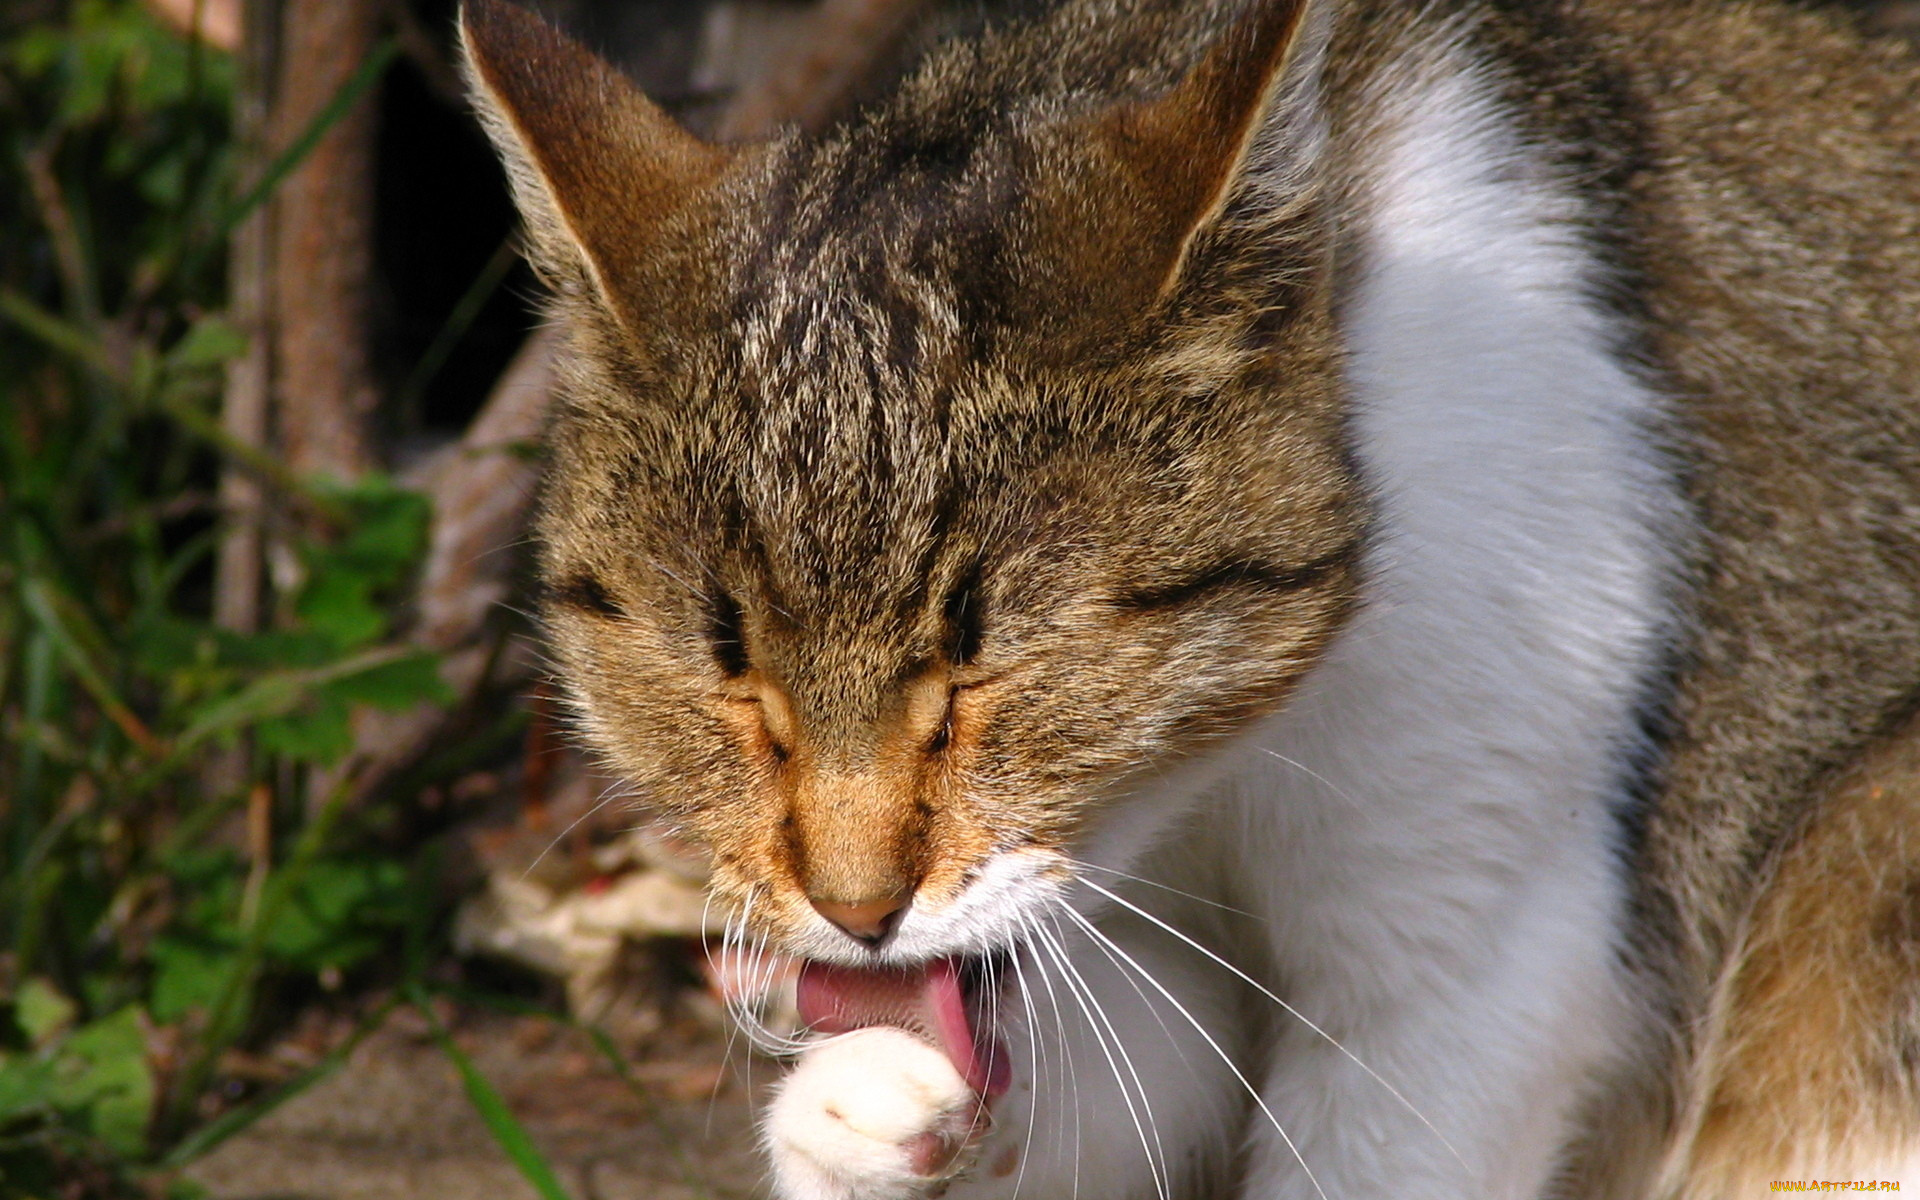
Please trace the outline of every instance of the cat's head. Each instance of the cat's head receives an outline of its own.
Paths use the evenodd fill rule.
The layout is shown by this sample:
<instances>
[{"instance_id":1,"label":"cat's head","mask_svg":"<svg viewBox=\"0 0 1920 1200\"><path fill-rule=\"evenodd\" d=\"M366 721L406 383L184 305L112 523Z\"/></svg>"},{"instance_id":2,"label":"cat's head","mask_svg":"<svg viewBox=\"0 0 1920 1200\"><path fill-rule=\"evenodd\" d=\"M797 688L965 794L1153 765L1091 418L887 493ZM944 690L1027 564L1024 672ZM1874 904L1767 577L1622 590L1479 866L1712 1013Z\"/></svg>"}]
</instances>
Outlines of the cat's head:
<instances>
[{"instance_id":1,"label":"cat's head","mask_svg":"<svg viewBox=\"0 0 1920 1200\"><path fill-rule=\"evenodd\" d=\"M1312 186L1248 152L1294 36L1298 5L1270 4L1192 69L1138 95L1096 101L975 52L939 58L889 102L818 137L721 148L692 138L592 55L502 0L468 0L462 23L475 97L510 168L538 261L571 337L540 525L549 636L587 737L608 763L713 855L715 886L781 949L838 961L914 961L1006 945L1069 869L1075 846L1140 779L1225 738L1282 703L1352 609L1365 508L1350 464Z\"/></svg>"}]
</instances>

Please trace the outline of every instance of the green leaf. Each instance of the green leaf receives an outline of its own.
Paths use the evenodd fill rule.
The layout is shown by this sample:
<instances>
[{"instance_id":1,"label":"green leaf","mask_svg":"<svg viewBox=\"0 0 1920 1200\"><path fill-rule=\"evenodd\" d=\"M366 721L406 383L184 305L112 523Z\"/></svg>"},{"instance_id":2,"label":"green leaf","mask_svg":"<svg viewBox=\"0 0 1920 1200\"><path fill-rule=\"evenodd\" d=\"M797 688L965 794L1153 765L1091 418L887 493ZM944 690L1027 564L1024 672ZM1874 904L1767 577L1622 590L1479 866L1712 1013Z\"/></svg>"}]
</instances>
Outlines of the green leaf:
<instances>
[{"instance_id":1,"label":"green leaf","mask_svg":"<svg viewBox=\"0 0 1920 1200\"><path fill-rule=\"evenodd\" d=\"M287 965L307 970L352 966L381 949L380 931L395 925L398 905L404 901L407 876L404 866L391 860L319 860L300 874L265 932L264 945L270 954Z\"/></svg>"},{"instance_id":2,"label":"green leaf","mask_svg":"<svg viewBox=\"0 0 1920 1200\"><path fill-rule=\"evenodd\" d=\"M420 703L449 704L456 698L453 690L439 675L439 656L424 651L350 676L328 686L327 693L350 703L363 704L390 711L405 709Z\"/></svg>"},{"instance_id":3,"label":"green leaf","mask_svg":"<svg viewBox=\"0 0 1920 1200\"><path fill-rule=\"evenodd\" d=\"M188 165L182 156L169 154L139 169L137 184L141 196L157 208L175 208L183 201L188 181Z\"/></svg>"},{"instance_id":4,"label":"green leaf","mask_svg":"<svg viewBox=\"0 0 1920 1200\"><path fill-rule=\"evenodd\" d=\"M80 1113L89 1132L116 1152L129 1157L143 1155L155 1098L155 1083L147 1055L145 1035L137 1008L129 1007L80 1029L61 1047L62 1072L52 1100L57 1107Z\"/></svg>"},{"instance_id":5,"label":"green leaf","mask_svg":"<svg viewBox=\"0 0 1920 1200\"><path fill-rule=\"evenodd\" d=\"M221 661L238 667L251 668L320 668L338 656L338 644L327 635L311 630L280 630L249 634L241 634L215 629L213 633L218 642Z\"/></svg>"},{"instance_id":6,"label":"green leaf","mask_svg":"<svg viewBox=\"0 0 1920 1200\"><path fill-rule=\"evenodd\" d=\"M283 716L298 710L319 689L335 681L408 656L412 651L397 647L382 647L309 670L276 672L261 677L237 693L202 707L173 746L176 756L210 738Z\"/></svg>"},{"instance_id":7,"label":"green leaf","mask_svg":"<svg viewBox=\"0 0 1920 1200\"><path fill-rule=\"evenodd\" d=\"M111 43L103 38L82 36L74 39L67 49L65 79L60 108L63 123L73 125L89 123L103 114L110 98L117 56Z\"/></svg>"},{"instance_id":8,"label":"green leaf","mask_svg":"<svg viewBox=\"0 0 1920 1200\"><path fill-rule=\"evenodd\" d=\"M352 705L365 704L388 710L403 709L422 702L450 703L454 693L438 676L436 656L426 652L415 652L396 660L381 662L365 670L346 674L316 686L307 699L292 711L261 720L254 729L262 748L302 761L325 766L339 762L356 744L350 715Z\"/></svg>"},{"instance_id":9,"label":"green leaf","mask_svg":"<svg viewBox=\"0 0 1920 1200\"><path fill-rule=\"evenodd\" d=\"M296 711L261 721L254 730L262 749L285 755L298 761L324 766L333 765L353 749L354 739L349 710L345 704L322 695Z\"/></svg>"},{"instance_id":10,"label":"green leaf","mask_svg":"<svg viewBox=\"0 0 1920 1200\"><path fill-rule=\"evenodd\" d=\"M44 1046L71 1025L77 1013L76 1005L41 978L31 978L21 985L14 999L14 1021L33 1047Z\"/></svg>"},{"instance_id":11,"label":"green leaf","mask_svg":"<svg viewBox=\"0 0 1920 1200\"><path fill-rule=\"evenodd\" d=\"M179 883L198 891L203 891L225 881L231 881L242 870L239 857L235 850L227 846L187 845L169 853L164 859L162 865L165 871Z\"/></svg>"},{"instance_id":12,"label":"green leaf","mask_svg":"<svg viewBox=\"0 0 1920 1200\"><path fill-rule=\"evenodd\" d=\"M197 321L191 328L167 353L167 363L174 368L206 368L218 366L244 354L248 345L247 337L220 316L209 316Z\"/></svg>"},{"instance_id":13,"label":"green leaf","mask_svg":"<svg viewBox=\"0 0 1920 1200\"><path fill-rule=\"evenodd\" d=\"M208 1011L218 998L238 964L238 945L220 945L212 941L162 937L154 942L150 954L155 967L150 997L154 1018L164 1023L179 1021L195 1010Z\"/></svg>"},{"instance_id":14,"label":"green leaf","mask_svg":"<svg viewBox=\"0 0 1920 1200\"><path fill-rule=\"evenodd\" d=\"M162 614L141 622L130 630L127 649L132 663L139 672L154 677L162 677L189 670L215 657L219 644L213 630L196 622Z\"/></svg>"},{"instance_id":15,"label":"green leaf","mask_svg":"<svg viewBox=\"0 0 1920 1200\"><path fill-rule=\"evenodd\" d=\"M386 586L402 581L417 564L425 544L431 511L427 498L375 475L347 485L333 485L336 498L352 513L354 520L344 539L315 558L317 567L322 561L370 576L376 586Z\"/></svg>"},{"instance_id":16,"label":"green leaf","mask_svg":"<svg viewBox=\"0 0 1920 1200\"><path fill-rule=\"evenodd\" d=\"M364 575L337 568L317 573L303 591L296 606L298 617L313 629L333 639L340 647L355 647L376 640L387 630L387 614L373 602L371 593L375 581Z\"/></svg>"},{"instance_id":17,"label":"green leaf","mask_svg":"<svg viewBox=\"0 0 1920 1200\"><path fill-rule=\"evenodd\" d=\"M56 27L43 25L30 27L17 36L9 46L10 56L17 70L24 79L41 80L58 65L65 51L68 35Z\"/></svg>"},{"instance_id":18,"label":"green leaf","mask_svg":"<svg viewBox=\"0 0 1920 1200\"><path fill-rule=\"evenodd\" d=\"M52 1099L57 1085L55 1064L47 1059L25 1055L0 1057L0 1126L28 1116L47 1112L52 1106Z\"/></svg>"}]
</instances>

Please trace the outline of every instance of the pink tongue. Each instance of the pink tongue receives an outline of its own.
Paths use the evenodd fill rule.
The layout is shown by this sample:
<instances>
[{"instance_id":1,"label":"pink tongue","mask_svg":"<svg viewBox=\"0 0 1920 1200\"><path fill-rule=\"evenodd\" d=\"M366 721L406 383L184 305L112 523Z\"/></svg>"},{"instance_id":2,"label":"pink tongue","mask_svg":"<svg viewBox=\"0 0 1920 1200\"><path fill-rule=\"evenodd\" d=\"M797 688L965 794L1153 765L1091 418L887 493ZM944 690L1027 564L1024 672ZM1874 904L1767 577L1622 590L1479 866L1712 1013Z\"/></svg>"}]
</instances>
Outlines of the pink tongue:
<instances>
[{"instance_id":1,"label":"pink tongue","mask_svg":"<svg viewBox=\"0 0 1920 1200\"><path fill-rule=\"evenodd\" d=\"M819 1033L836 1034L873 1026L893 1026L917 1035L939 1048L976 1093L993 1097L1006 1091L1011 1078L1005 1053L988 1030L975 1029L955 959L943 958L914 969L858 969L813 962L804 965L797 981L797 1005L802 1021Z\"/></svg>"}]
</instances>

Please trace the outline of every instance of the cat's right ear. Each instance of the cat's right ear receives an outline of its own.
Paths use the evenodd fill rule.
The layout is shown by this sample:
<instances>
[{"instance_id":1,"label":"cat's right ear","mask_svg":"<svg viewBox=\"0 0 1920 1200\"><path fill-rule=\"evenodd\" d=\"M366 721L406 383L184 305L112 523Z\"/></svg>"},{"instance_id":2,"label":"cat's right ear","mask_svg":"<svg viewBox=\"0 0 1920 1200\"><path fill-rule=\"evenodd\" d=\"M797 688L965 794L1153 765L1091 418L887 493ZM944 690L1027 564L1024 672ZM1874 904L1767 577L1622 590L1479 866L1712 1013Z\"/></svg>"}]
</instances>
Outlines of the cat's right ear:
<instances>
[{"instance_id":1,"label":"cat's right ear","mask_svg":"<svg viewBox=\"0 0 1920 1200\"><path fill-rule=\"evenodd\" d=\"M1314 102L1315 50L1325 26L1324 0L1253 0L1185 77L1157 97L1121 102L1066 127L1075 149L1070 156L1084 172L1042 199L1053 204L1043 219L1050 245L1064 248L1068 266L1056 276L1085 288L1074 309L1097 310L1102 303L1138 306L1169 295L1188 279L1190 250L1219 220L1247 174L1263 129L1279 120L1307 129ZM1295 173L1292 168L1311 160L1311 144L1303 141L1284 148L1297 161L1275 175Z\"/></svg>"},{"instance_id":2,"label":"cat's right ear","mask_svg":"<svg viewBox=\"0 0 1920 1200\"><path fill-rule=\"evenodd\" d=\"M682 128L616 69L533 14L506 0L463 0L459 21L464 71L475 108L507 168L515 198L529 232L534 264L562 294L587 288L630 328L639 312L625 285L658 255L675 219L709 192L740 151L703 142Z\"/></svg>"}]
</instances>

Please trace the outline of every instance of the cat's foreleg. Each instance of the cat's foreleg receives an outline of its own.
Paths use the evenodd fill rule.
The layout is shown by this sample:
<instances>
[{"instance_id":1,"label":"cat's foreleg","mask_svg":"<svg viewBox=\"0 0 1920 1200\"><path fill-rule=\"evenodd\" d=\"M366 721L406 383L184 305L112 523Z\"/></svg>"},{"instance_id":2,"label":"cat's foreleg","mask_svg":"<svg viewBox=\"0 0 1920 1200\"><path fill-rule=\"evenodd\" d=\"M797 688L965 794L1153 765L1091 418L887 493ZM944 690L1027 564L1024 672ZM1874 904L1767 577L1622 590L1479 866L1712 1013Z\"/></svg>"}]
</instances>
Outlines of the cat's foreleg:
<instances>
[{"instance_id":1,"label":"cat's foreleg","mask_svg":"<svg viewBox=\"0 0 1920 1200\"><path fill-rule=\"evenodd\" d=\"M877 1027L826 1041L802 1054L768 1110L764 1129L780 1200L915 1200L945 1186L948 1200L997 1200L1083 1196L1119 1200L1190 1196L1224 1168L1246 1097L1227 1062L1244 1056L1232 989L1197 987L1175 955L1110 930L1103 946L1067 916L1059 924L1027 943L1000 983L995 1025L1013 1063L1013 1085L984 1109L941 1054L905 1032Z\"/></svg>"}]
</instances>

